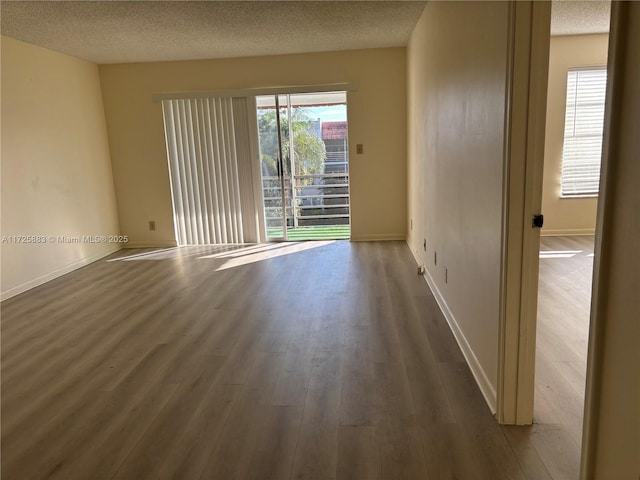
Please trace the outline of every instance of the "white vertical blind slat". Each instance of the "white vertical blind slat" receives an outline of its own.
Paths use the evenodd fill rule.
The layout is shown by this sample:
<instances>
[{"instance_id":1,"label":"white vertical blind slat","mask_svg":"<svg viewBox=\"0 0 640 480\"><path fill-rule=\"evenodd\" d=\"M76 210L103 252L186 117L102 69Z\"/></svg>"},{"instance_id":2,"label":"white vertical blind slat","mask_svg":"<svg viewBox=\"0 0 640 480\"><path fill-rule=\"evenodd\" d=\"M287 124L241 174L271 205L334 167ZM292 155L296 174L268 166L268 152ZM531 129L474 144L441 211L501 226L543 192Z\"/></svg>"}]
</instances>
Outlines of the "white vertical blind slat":
<instances>
[{"instance_id":1,"label":"white vertical blind slat","mask_svg":"<svg viewBox=\"0 0 640 480\"><path fill-rule=\"evenodd\" d=\"M214 227L216 243L222 243L222 237L220 221L221 219L221 212L219 203L217 179L214 149L215 151L215 146L212 125L212 115L210 99L204 99L203 104L205 108L205 117L207 133L210 182L211 187L210 194L212 197L213 210L212 214L214 219Z\"/></svg>"},{"instance_id":2,"label":"white vertical blind slat","mask_svg":"<svg viewBox=\"0 0 640 480\"><path fill-rule=\"evenodd\" d=\"M259 227L258 213L255 207L252 165L250 129L249 123L248 112L249 105L247 98L234 98L232 101L236 155L237 160L236 165L239 184L238 190L240 198L240 202L242 234L246 242L249 238L253 241L257 241L259 237L258 231Z\"/></svg>"},{"instance_id":3,"label":"white vertical blind slat","mask_svg":"<svg viewBox=\"0 0 640 480\"><path fill-rule=\"evenodd\" d=\"M182 142L182 164L184 176L183 179L184 191L186 192L185 213L185 222L187 226L187 244L194 244L197 237L194 229L195 219L195 204L193 192L193 184L191 170L191 158L189 148L190 139L188 132L186 106L184 101L179 101L180 123L180 131Z\"/></svg>"},{"instance_id":4,"label":"white vertical blind slat","mask_svg":"<svg viewBox=\"0 0 640 480\"><path fill-rule=\"evenodd\" d=\"M233 173L233 188L234 200L236 205L235 216L236 227L238 231L238 238L244 238L244 232L242 226L242 210L240 200L240 179L238 173L238 153L235 124L233 120L234 116L233 101L230 97L227 106L229 112L228 117L229 117L228 124L232 139L230 144L233 157L235 160L231 166Z\"/></svg>"},{"instance_id":5,"label":"white vertical blind slat","mask_svg":"<svg viewBox=\"0 0 640 480\"><path fill-rule=\"evenodd\" d=\"M207 205L205 219L206 234L205 239L207 243L212 244L216 243L213 212L214 208L211 193L211 188L209 166L210 160L207 139L206 122L204 116L205 111L203 99L197 99L198 111L198 128L200 140L200 150L202 157L202 187L201 191L204 197L203 201Z\"/></svg>"},{"instance_id":6,"label":"white vertical blind slat","mask_svg":"<svg viewBox=\"0 0 640 480\"><path fill-rule=\"evenodd\" d=\"M202 234L201 238L203 243L207 244L211 243L209 223L209 208L207 201L204 166L205 160L202 145L202 138L200 126L200 111L198 99L191 99L192 121L193 126L194 144L196 152L197 176L197 182L199 197L198 199L200 207L199 213L200 227Z\"/></svg>"},{"instance_id":7,"label":"white vertical blind slat","mask_svg":"<svg viewBox=\"0 0 640 480\"><path fill-rule=\"evenodd\" d=\"M222 108L221 113L223 120L222 124L224 131L224 136L226 176L226 183L229 206L229 224L234 239L239 237L237 221L237 207L235 199L233 171L233 165L234 153L232 147L232 139L231 132L233 124L230 125L230 109L229 107L231 99L221 99Z\"/></svg>"},{"instance_id":8,"label":"white vertical blind slat","mask_svg":"<svg viewBox=\"0 0 640 480\"><path fill-rule=\"evenodd\" d=\"M187 133L189 140L188 144L189 162L193 200L192 217L193 236L197 239L195 243L200 243L204 236L203 228L202 209L199 182L199 174L198 169L199 160L196 149L196 144L197 140L195 136L193 117L194 119L193 104L193 99L185 101Z\"/></svg>"},{"instance_id":9,"label":"white vertical blind slat","mask_svg":"<svg viewBox=\"0 0 640 480\"><path fill-rule=\"evenodd\" d=\"M174 206L174 226L177 239L185 236L185 228L183 211L181 186L178 163L174 161L170 161L170 182L171 190ZM175 122L173 110L173 102L169 101L165 101L162 105L165 122L165 131L167 150L167 155L169 159L177 159L178 155L177 144L175 132Z\"/></svg>"},{"instance_id":10,"label":"white vertical blind slat","mask_svg":"<svg viewBox=\"0 0 640 480\"><path fill-rule=\"evenodd\" d=\"M183 130L183 120L184 114L182 111L182 106L180 101L174 101L174 116L176 125L177 153L178 151L177 164L179 171L179 176L178 180L182 186L181 192L182 194L182 209L180 213L183 219L185 232L184 233L183 242L189 245L191 238L191 219L189 206L191 205L189 189L189 181L187 173Z\"/></svg>"},{"instance_id":11,"label":"white vertical blind slat","mask_svg":"<svg viewBox=\"0 0 640 480\"><path fill-rule=\"evenodd\" d=\"M220 135L219 106L218 99L214 98L210 100L212 125L212 132L215 148L215 160L214 164L216 168L218 196L218 202L220 206L220 213L221 243L232 243L228 236L226 216L227 218L227 206L225 190L225 184L223 163L224 152L222 143L224 138Z\"/></svg>"},{"instance_id":12,"label":"white vertical blind slat","mask_svg":"<svg viewBox=\"0 0 640 480\"><path fill-rule=\"evenodd\" d=\"M229 195L229 187L227 167L227 153L226 144L227 140L225 134L223 110L223 105L221 99L215 99L216 107L216 115L217 133L220 149L220 157L221 185L222 193L221 197L225 205L225 212L224 221L226 242L233 243L233 226L230 217L230 213L232 208Z\"/></svg>"}]
</instances>

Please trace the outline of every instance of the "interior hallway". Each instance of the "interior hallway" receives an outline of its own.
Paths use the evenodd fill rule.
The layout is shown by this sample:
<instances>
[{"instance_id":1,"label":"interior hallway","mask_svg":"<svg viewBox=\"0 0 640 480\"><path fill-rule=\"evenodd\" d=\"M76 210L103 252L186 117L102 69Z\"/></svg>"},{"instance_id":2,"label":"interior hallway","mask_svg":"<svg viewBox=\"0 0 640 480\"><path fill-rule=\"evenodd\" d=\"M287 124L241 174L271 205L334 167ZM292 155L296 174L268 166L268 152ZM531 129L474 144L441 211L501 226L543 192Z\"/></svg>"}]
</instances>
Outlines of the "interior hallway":
<instances>
[{"instance_id":1,"label":"interior hallway","mask_svg":"<svg viewBox=\"0 0 640 480\"><path fill-rule=\"evenodd\" d=\"M227 247L193 247L159 250L125 250L2 303L2 477L9 479L222 479L473 479L578 478L553 440L563 428L500 427L491 415L449 329L423 279L415 275L415 263L405 242L356 243L334 241L264 245L235 249Z\"/></svg>"}]
</instances>

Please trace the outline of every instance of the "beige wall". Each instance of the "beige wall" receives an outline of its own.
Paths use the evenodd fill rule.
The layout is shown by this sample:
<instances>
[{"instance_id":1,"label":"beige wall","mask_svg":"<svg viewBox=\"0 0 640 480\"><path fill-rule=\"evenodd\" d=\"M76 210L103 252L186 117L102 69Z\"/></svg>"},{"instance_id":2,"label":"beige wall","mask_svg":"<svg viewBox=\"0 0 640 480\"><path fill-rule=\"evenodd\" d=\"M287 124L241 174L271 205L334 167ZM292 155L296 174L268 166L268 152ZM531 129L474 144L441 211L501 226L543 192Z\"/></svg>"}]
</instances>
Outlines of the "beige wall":
<instances>
[{"instance_id":1,"label":"beige wall","mask_svg":"<svg viewBox=\"0 0 640 480\"><path fill-rule=\"evenodd\" d=\"M560 198L561 170L565 115L567 71L571 67L594 66L606 65L607 58L608 34L594 35L564 36L551 38L549 61L549 78L547 102L547 114L545 138L545 159L543 181L542 211L545 217L545 223L541 234L594 234L597 198Z\"/></svg>"},{"instance_id":2,"label":"beige wall","mask_svg":"<svg viewBox=\"0 0 640 480\"><path fill-rule=\"evenodd\" d=\"M489 404L495 408L497 382L500 272L501 255L503 155L508 18L508 2L429 2L414 31L408 47L408 153L409 225L408 244L419 262L425 264L428 278ZM437 251L437 266L433 261ZM422 247L426 238L426 252Z\"/></svg>"},{"instance_id":3,"label":"beige wall","mask_svg":"<svg viewBox=\"0 0 640 480\"><path fill-rule=\"evenodd\" d=\"M110 65L100 66L100 71L122 233L130 235L130 245L169 245L175 242L161 105L152 101L152 94L160 92L235 89L258 87L321 84L351 82L356 84L357 90L348 95L349 146L351 181L352 233L354 239L405 238L406 227L406 60L404 47L325 53L197 61ZM364 155L355 155L356 143L364 144ZM148 220L156 220L157 231L148 231Z\"/></svg>"},{"instance_id":4,"label":"beige wall","mask_svg":"<svg viewBox=\"0 0 640 480\"><path fill-rule=\"evenodd\" d=\"M611 121L605 120L604 149L604 183L601 188L596 244L595 270L588 363L582 478L600 480L637 480L640 476L640 306L638 298L640 290L640 162L638 151L638 134L640 130L640 56L637 49L640 44L640 2L613 2L611 37L615 50L611 55L614 70L612 75L613 101L607 105Z\"/></svg>"},{"instance_id":5,"label":"beige wall","mask_svg":"<svg viewBox=\"0 0 640 480\"><path fill-rule=\"evenodd\" d=\"M8 38L1 37L2 84L1 130L2 138L1 154L2 236L23 235L64 236L119 234L119 228L98 70L96 65ZM47 244L2 244L2 297L6 298L87 263L118 249L119 244L55 244L47 237Z\"/></svg>"}]
</instances>

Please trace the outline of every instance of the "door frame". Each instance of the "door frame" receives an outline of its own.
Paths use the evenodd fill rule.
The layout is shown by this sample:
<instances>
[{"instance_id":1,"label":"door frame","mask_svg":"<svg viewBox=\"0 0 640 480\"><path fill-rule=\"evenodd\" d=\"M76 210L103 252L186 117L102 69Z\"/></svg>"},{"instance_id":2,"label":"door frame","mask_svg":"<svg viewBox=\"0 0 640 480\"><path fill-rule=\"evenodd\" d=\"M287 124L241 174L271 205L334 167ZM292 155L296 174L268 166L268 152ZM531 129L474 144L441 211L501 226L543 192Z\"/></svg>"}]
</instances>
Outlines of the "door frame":
<instances>
[{"instance_id":1,"label":"door frame","mask_svg":"<svg viewBox=\"0 0 640 480\"><path fill-rule=\"evenodd\" d=\"M500 423L524 425L532 423L535 373L536 328L540 230L532 225L533 216L541 212L548 73L551 14L551 2L528 1L524 2L510 2L510 22L505 124L502 261L501 270L498 384L496 417Z\"/></svg>"},{"instance_id":2,"label":"door frame","mask_svg":"<svg viewBox=\"0 0 640 480\"><path fill-rule=\"evenodd\" d=\"M276 125L278 144L278 150L277 167L279 180L282 205L282 237L271 237L267 240L274 241L287 241L287 199L285 183L284 163L283 156L284 158L283 146L280 104L280 93L273 96L275 101ZM288 94L284 94L287 98L288 117L290 114L289 107L290 99ZM289 139L291 145L293 141L292 138ZM291 129L289 132L290 138L291 136Z\"/></svg>"},{"instance_id":3,"label":"door frame","mask_svg":"<svg viewBox=\"0 0 640 480\"><path fill-rule=\"evenodd\" d=\"M315 91L307 88L302 89L296 89L292 92L269 93L265 95L253 95L250 108L254 109L252 116L255 127L252 139L252 147L255 152L254 164L259 166L261 164L257 115L257 96L273 96L276 116L276 127L278 147L276 164L280 187L282 206L282 236L272 237L268 236L265 221L266 217L264 201L264 191L262 181L262 168L256 168L258 180L254 180L254 187L259 189L258 201L255 206L261 211L261 219L262 225L260 233L265 242L289 242L287 219L287 195L285 175L287 175L285 168L282 129L282 116L281 109L285 108L281 103L281 97L286 97L286 112L289 130L291 136L289 145L290 151L288 166L291 176L291 195L289 199L293 223L292 229L297 229L295 181L294 175L295 169L295 162L293 150L294 144L292 121L292 97L304 94L344 93L346 101L344 105L347 113L347 126L348 122L348 95L356 88L351 84L335 84L348 86L349 88L332 89L329 85ZM351 192L350 177L347 177L347 201L349 209L348 226L351 227ZM348 146L348 133L345 145L346 158L349 159ZM343 103L336 103L337 106Z\"/></svg>"},{"instance_id":4,"label":"door frame","mask_svg":"<svg viewBox=\"0 0 640 480\"><path fill-rule=\"evenodd\" d=\"M251 160L251 173L253 189L255 220L257 223L257 230L258 234L257 243L266 242L266 236L265 217L263 203L262 176L260 166L260 159L258 133L256 95L247 95L246 97L249 138L249 145Z\"/></svg>"}]
</instances>

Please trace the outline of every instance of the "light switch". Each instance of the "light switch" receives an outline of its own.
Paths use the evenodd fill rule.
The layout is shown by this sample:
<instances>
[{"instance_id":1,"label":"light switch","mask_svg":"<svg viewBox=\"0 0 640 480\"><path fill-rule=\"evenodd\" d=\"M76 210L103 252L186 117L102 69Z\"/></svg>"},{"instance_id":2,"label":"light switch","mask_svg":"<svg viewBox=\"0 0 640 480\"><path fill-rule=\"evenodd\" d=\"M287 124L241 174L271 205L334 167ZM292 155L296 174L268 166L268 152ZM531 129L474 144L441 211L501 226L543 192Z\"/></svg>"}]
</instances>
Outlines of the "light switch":
<instances>
[{"instance_id":1,"label":"light switch","mask_svg":"<svg viewBox=\"0 0 640 480\"><path fill-rule=\"evenodd\" d=\"M363 144L357 144L356 147L356 153L359 154L363 154Z\"/></svg>"}]
</instances>

